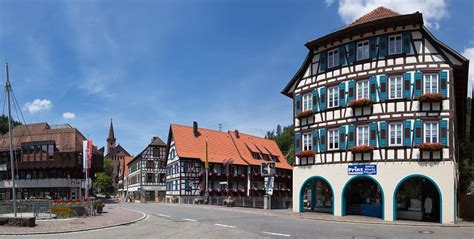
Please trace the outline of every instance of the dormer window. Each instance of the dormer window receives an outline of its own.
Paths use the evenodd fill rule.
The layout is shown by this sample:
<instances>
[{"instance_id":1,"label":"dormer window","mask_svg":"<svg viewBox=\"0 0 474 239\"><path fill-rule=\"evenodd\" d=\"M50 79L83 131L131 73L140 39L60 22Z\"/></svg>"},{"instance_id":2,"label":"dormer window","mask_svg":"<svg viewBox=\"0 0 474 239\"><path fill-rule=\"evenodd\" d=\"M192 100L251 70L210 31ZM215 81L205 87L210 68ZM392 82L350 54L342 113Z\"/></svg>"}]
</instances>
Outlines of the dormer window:
<instances>
[{"instance_id":1,"label":"dormer window","mask_svg":"<svg viewBox=\"0 0 474 239\"><path fill-rule=\"evenodd\" d=\"M333 49L335 50L328 51L328 57L327 64L328 68L331 68L339 65L339 56L338 49Z\"/></svg>"},{"instance_id":2,"label":"dormer window","mask_svg":"<svg viewBox=\"0 0 474 239\"><path fill-rule=\"evenodd\" d=\"M364 41L362 42L358 42L357 45L357 60L361 60L368 59L369 57L369 41Z\"/></svg>"},{"instance_id":3,"label":"dormer window","mask_svg":"<svg viewBox=\"0 0 474 239\"><path fill-rule=\"evenodd\" d=\"M394 36L389 36L389 54L392 55L397 54L401 54L402 52L402 35L392 35Z\"/></svg>"},{"instance_id":4,"label":"dormer window","mask_svg":"<svg viewBox=\"0 0 474 239\"><path fill-rule=\"evenodd\" d=\"M255 152L252 152L252 157L257 160L260 160L261 159L259 154Z\"/></svg>"}]
</instances>

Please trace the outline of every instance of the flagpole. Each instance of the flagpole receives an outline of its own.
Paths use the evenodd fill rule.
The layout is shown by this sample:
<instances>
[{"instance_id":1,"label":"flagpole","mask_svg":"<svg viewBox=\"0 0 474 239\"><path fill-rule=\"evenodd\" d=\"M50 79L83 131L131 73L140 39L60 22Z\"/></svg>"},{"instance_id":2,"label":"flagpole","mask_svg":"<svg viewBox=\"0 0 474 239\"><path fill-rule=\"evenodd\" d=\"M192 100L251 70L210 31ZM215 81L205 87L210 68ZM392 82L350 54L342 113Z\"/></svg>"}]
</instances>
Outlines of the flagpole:
<instances>
[{"instance_id":1,"label":"flagpole","mask_svg":"<svg viewBox=\"0 0 474 239\"><path fill-rule=\"evenodd\" d=\"M208 162L208 140L206 136L205 153L205 174L206 172L205 179L206 182L205 187L205 191L207 196L206 197L206 201L208 201L208 182L209 184L208 179L208 165L209 167Z\"/></svg>"},{"instance_id":2,"label":"flagpole","mask_svg":"<svg viewBox=\"0 0 474 239\"><path fill-rule=\"evenodd\" d=\"M8 122L9 132L8 130L9 136L9 145L10 161L10 165L12 180L12 192L13 208L14 216L16 219L17 215L16 195L15 180L15 172L14 168L15 166L15 162L13 153L12 130L11 109L11 97L10 95L11 87L9 79L8 64L9 63L5 63L6 71L5 70L6 76L6 91L8 99Z\"/></svg>"}]
</instances>

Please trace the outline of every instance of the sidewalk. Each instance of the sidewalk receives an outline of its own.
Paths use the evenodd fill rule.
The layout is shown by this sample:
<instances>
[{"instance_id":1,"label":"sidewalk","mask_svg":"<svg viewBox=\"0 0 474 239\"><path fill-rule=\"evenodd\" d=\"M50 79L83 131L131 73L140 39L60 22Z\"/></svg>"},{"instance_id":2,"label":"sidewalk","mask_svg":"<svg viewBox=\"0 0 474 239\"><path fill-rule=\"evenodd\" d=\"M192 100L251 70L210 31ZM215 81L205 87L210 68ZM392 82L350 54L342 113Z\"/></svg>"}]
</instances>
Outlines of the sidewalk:
<instances>
[{"instance_id":1,"label":"sidewalk","mask_svg":"<svg viewBox=\"0 0 474 239\"><path fill-rule=\"evenodd\" d=\"M411 221L407 220L385 221L379 218L360 216L355 215L341 216L334 216L331 214L314 212L310 212L300 213L294 212L290 209L280 209L268 210L252 208L232 207L228 207L212 205L204 205L182 204L168 204L171 205L177 205L193 207L197 207L210 208L231 211L237 211L249 213L253 213L265 215L276 216L290 217L302 219L313 220L327 221L351 223L372 224L394 225L413 226L438 227L474 227L474 222L460 221L456 224L443 224L432 222Z\"/></svg>"},{"instance_id":2,"label":"sidewalk","mask_svg":"<svg viewBox=\"0 0 474 239\"><path fill-rule=\"evenodd\" d=\"M18 227L0 226L0 235L12 235L45 234L49 234L71 232L84 231L130 224L144 219L146 215L143 213L130 210L106 204L104 208L104 212L102 215L83 218L62 219L40 220L36 220L36 227Z\"/></svg>"}]
</instances>

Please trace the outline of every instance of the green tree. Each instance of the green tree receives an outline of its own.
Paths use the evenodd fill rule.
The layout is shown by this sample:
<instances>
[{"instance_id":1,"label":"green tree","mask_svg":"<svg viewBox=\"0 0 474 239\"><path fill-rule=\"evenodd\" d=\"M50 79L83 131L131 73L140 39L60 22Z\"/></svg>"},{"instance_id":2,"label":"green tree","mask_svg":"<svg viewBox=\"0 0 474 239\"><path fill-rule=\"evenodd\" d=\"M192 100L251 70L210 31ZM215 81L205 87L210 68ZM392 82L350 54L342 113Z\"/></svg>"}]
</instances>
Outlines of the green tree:
<instances>
[{"instance_id":1,"label":"green tree","mask_svg":"<svg viewBox=\"0 0 474 239\"><path fill-rule=\"evenodd\" d=\"M0 133L3 134L7 133L8 131L8 117L4 115L1 115L0 118ZM18 125L22 125L20 124L22 123L14 120L12 122L12 127L14 127Z\"/></svg>"},{"instance_id":2,"label":"green tree","mask_svg":"<svg viewBox=\"0 0 474 239\"><path fill-rule=\"evenodd\" d=\"M99 192L102 193L111 193L113 192L112 179L111 177L102 172L98 173L97 174L96 181L96 185Z\"/></svg>"},{"instance_id":3,"label":"green tree","mask_svg":"<svg viewBox=\"0 0 474 239\"><path fill-rule=\"evenodd\" d=\"M275 135L275 130L269 131L266 133L265 138L275 140L280 149L285 156L286 159L289 164L293 164L294 162L294 143L293 145L294 139L294 129L293 125L287 126L282 129L281 125L277 125L276 129L276 133Z\"/></svg>"},{"instance_id":4,"label":"green tree","mask_svg":"<svg viewBox=\"0 0 474 239\"><path fill-rule=\"evenodd\" d=\"M459 171L459 192L461 196L467 193L472 181L474 180L474 143L467 140L462 140L460 144L460 152L459 156L460 156L458 167Z\"/></svg>"},{"instance_id":5,"label":"green tree","mask_svg":"<svg viewBox=\"0 0 474 239\"><path fill-rule=\"evenodd\" d=\"M106 175L112 178L113 176L113 165L111 160L106 158L103 161L103 167L105 175Z\"/></svg>"}]
</instances>

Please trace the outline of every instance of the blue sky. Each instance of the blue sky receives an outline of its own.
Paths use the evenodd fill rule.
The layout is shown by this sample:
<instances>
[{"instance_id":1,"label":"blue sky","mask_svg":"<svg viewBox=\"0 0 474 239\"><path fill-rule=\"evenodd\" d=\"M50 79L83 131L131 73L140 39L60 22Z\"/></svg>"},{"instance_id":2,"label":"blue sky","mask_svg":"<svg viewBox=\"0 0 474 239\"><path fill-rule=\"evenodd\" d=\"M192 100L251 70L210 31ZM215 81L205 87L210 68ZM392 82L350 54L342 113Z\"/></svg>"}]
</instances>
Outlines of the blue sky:
<instances>
[{"instance_id":1,"label":"blue sky","mask_svg":"<svg viewBox=\"0 0 474 239\"><path fill-rule=\"evenodd\" d=\"M154 135L166 140L170 123L189 125L196 120L201 127L217 129L220 122L224 130L237 130L262 136L278 124L287 125L291 123L292 101L279 93L300 66L307 52L304 43L333 31L377 6L384 5L402 13L423 12L430 29L438 38L456 50L474 59L474 36L473 1L408 1L366 0L348 1L321 0L229 1L212 0L208 1L51 1L24 1L0 0L0 59L9 61L10 78L27 123L46 122L53 124L69 123L94 140L96 145L104 146L110 120L114 120L115 134L120 144L133 154L140 152Z\"/></svg>"}]
</instances>

